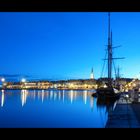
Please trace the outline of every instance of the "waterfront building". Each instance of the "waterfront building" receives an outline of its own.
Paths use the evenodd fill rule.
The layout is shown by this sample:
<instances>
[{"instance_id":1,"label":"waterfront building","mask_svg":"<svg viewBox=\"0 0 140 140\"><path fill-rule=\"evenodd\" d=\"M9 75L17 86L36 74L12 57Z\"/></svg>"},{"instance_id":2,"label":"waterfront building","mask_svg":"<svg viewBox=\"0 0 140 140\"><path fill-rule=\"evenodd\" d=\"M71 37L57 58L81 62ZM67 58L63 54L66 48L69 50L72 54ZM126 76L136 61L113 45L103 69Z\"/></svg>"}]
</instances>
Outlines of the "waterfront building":
<instances>
[{"instance_id":1,"label":"waterfront building","mask_svg":"<svg viewBox=\"0 0 140 140\"><path fill-rule=\"evenodd\" d=\"M55 87L59 88L60 89L93 89L97 88L96 81L97 80L91 79L86 79L82 80L84 79L79 79L75 80L71 79L72 80L62 81L64 82L60 81L54 82Z\"/></svg>"},{"instance_id":2,"label":"waterfront building","mask_svg":"<svg viewBox=\"0 0 140 140\"><path fill-rule=\"evenodd\" d=\"M5 86L2 87L5 89L47 89L52 86L52 83L47 81L33 81L31 82L7 82Z\"/></svg>"},{"instance_id":3,"label":"waterfront building","mask_svg":"<svg viewBox=\"0 0 140 140\"><path fill-rule=\"evenodd\" d=\"M35 82L26 82L25 81L24 86L26 89L31 88L33 89L37 87L37 83Z\"/></svg>"},{"instance_id":4,"label":"waterfront building","mask_svg":"<svg viewBox=\"0 0 140 140\"><path fill-rule=\"evenodd\" d=\"M18 89L22 88L22 84L19 83L21 82L7 82L5 87L4 85L2 88L7 89Z\"/></svg>"},{"instance_id":5,"label":"waterfront building","mask_svg":"<svg viewBox=\"0 0 140 140\"><path fill-rule=\"evenodd\" d=\"M51 83L47 81L41 81L37 83L37 87L40 89L48 89L51 85L52 87L52 83Z\"/></svg>"}]
</instances>

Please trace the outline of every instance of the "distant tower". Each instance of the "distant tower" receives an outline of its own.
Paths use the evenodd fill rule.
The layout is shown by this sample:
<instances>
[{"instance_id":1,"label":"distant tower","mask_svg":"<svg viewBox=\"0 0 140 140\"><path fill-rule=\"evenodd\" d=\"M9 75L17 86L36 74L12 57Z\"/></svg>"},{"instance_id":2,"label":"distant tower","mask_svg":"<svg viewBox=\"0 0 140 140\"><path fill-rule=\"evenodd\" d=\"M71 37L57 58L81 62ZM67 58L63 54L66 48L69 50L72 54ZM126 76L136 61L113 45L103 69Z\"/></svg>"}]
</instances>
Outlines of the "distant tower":
<instances>
[{"instance_id":1,"label":"distant tower","mask_svg":"<svg viewBox=\"0 0 140 140\"><path fill-rule=\"evenodd\" d=\"M93 68L92 68L90 76L90 79L94 79Z\"/></svg>"}]
</instances>

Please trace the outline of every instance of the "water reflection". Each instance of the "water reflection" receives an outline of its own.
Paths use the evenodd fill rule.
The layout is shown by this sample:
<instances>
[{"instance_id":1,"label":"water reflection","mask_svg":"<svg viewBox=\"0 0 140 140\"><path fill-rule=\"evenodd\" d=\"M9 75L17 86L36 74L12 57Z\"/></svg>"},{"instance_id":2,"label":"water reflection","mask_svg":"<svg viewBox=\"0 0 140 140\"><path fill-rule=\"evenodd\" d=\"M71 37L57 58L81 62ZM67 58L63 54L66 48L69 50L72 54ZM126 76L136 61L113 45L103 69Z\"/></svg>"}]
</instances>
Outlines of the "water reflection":
<instances>
[{"instance_id":1,"label":"water reflection","mask_svg":"<svg viewBox=\"0 0 140 140\"><path fill-rule=\"evenodd\" d=\"M59 92L56 92L57 96L57 100L59 101L63 101L61 100L62 98L62 94L61 96L62 92L61 91L57 91Z\"/></svg>"},{"instance_id":2,"label":"water reflection","mask_svg":"<svg viewBox=\"0 0 140 140\"><path fill-rule=\"evenodd\" d=\"M3 107L4 103L5 95L4 94L4 90L2 90L1 101L1 107Z\"/></svg>"},{"instance_id":3,"label":"water reflection","mask_svg":"<svg viewBox=\"0 0 140 140\"><path fill-rule=\"evenodd\" d=\"M85 104L87 103L87 90L85 90L83 95L83 99Z\"/></svg>"},{"instance_id":4,"label":"water reflection","mask_svg":"<svg viewBox=\"0 0 140 140\"><path fill-rule=\"evenodd\" d=\"M74 91L72 89L70 92L70 96L71 104L73 101L73 97Z\"/></svg>"},{"instance_id":5,"label":"water reflection","mask_svg":"<svg viewBox=\"0 0 140 140\"><path fill-rule=\"evenodd\" d=\"M82 91L66 90L58 90L60 91L56 90L32 90L34 91L30 90L31 91L25 90L21 90L21 94L20 92L21 98L21 103L23 107L27 102L27 98L29 97L34 100L35 100L37 96L37 99L42 101L43 104L44 100L59 101L65 102L63 101L68 100L69 100L72 105L73 103L77 98L81 98L82 96L83 100L83 102L86 106L88 100L89 100L91 109L93 109L94 99L91 95L91 92L87 90ZM4 94L2 91L2 98L4 101ZM1 102L1 105L3 102L5 101Z\"/></svg>"},{"instance_id":6,"label":"water reflection","mask_svg":"<svg viewBox=\"0 0 140 140\"><path fill-rule=\"evenodd\" d=\"M0 118L4 117L2 110L6 107L7 114L9 114L9 112L16 118L21 118L22 115L24 116L22 119L26 122L25 117L25 115L27 120L31 120L27 124L32 121L32 115L34 114L35 119L39 121L44 127L45 123L48 125L50 121L50 126L52 126L54 120L54 127L57 122L57 125L62 126L62 125L69 126L92 126L104 127L107 120L107 112L105 115L106 110L109 110L108 106L107 106L103 104L101 105L98 99L94 97L91 96L93 92L89 90L1 90L0 95L0 99L1 107L4 107L3 108L0 112ZM21 108L25 108L20 113L18 112ZM40 118L44 118L40 120L37 119ZM63 124L59 123L63 121ZM68 123L71 121L73 123ZM17 113L12 113L13 112L11 111L15 112ZM59 116L55 118L55 116ZM19 123L23 121L21 119L21 121Z\"/></svg>"},{"instance_id":7,"label":"water reflection","mask_svg":"<svg viewBox=\"0 0 140 140\"><path fill-rule=\"evenodd\" d=\"M42 104L44 100L44 90L42 90Z\"/></svg>"},{"instance_id":8,"label":"water reflection","mask_svg":"<svg viewBox=\"0 0 140 140\"><path fill-rule=\"evenodd\" d=\"M62 97L63 95L62 99L63 97L63 103L65 99L64 96L65 91L63 89L63 93Z\"/></svg>"},{"instance_id":9,"label":"water reflection","mask_svg":"<svg viewBox=\"0 0 140 140\"><path fill-rule=\"evenodd\" d=\"M93 110L94 98L94 97L91 96L90 101L90 105L92 112Z\"/></svg>"},{"instance_id":10,"label":"water reflection","mask_svg":"<svg viewBox=\"0 0 140 140\"><path fill-rule=\"evenodd\" d=\"M53 97L53 91L50 91L50 101Z\"/></svg>"},{"instance_id":11,"label":"water reflection","mask_svg":"<svg viewBox=\"0 0 140 140\"><path fill-rule=\"evenodd\" d=\"M92 110L93 112L94 100L98 100L96 101L95 101L97 105L97 108L100 109L104 107L106 107L106 112L109 112L110 110L114 110L115 106L115 104L116 103L112 102L103 103L103 100L99 99L97 99L91 96L92 92L89 90L83 90L79 91L75 90L22 90L20 91L21 103L22 107L24 107L26 105L28 97L35 101L36 97L38 100L41 100L42 104L45 100L65 102L65 100L70 101L71 104L73 104L73 102L81 98L82 98L84 104L89 106L91 108L91 112ZM5 92L3 89L1 92L1 107L5 106L4 105L5 99ZM90 102L89 103L89 104L86 103Z\"/></svg>"},{"instance_id":12,"label":"water reflection","mask_svg":"<svg viewBox=\"0 0 140 140\"><path fill-rule=\"evenodd\" d=\"M114 111L117 101L118 100L114 100L110 98L108 98L98 97L97 100L97 107L100 108L104 108L105 106L106 110L106 114L107 113Z\"/></svg>"},{"instance_id":13,"label":"water reflection","mask_svg":"<svg viewBox=\"0 0 140 140\"><path fill-rule=\"evenodd\" d=\"M26 102L28 95L28 90L21 90L21 103L23 107L26 103Z\"/></svg>"}]
</instances>

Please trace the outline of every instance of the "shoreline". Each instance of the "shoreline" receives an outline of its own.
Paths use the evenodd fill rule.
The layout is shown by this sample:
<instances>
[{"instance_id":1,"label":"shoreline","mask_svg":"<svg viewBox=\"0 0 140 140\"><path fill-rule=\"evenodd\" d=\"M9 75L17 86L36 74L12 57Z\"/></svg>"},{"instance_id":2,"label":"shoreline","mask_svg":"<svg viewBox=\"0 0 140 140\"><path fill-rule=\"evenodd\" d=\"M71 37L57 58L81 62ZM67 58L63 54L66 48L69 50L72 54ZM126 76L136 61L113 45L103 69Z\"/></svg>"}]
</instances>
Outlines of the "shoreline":
<instances>
[{"instance_id":1,"label":"shoreline","mask_svg":"<svg viewBox=\"0 0 140 140\"><path fill-rule=\"evenodd\" d=\"M74 89L68 88L70 89L66 88L61 89L57 88L50 88L46 89L45 87L45 89L39 88L15 88L17 89L9 88L0 88L0 90L96 90L97 89L89 89L85 88L85 89L84 88L78 89Z\"/></svg>"}]
</instances>

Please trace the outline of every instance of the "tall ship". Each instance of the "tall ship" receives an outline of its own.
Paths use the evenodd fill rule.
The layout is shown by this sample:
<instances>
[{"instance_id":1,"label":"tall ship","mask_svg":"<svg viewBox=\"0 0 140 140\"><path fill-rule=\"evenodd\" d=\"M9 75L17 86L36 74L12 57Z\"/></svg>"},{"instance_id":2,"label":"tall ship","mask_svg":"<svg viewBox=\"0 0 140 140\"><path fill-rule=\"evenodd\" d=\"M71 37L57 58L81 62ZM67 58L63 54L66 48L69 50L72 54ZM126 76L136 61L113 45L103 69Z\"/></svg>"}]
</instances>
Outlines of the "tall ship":
<instances>
[{"instance_id":1,"label":"tall ship","mask_svg":"<svg viewBox=\"0 0 140 140\"><path fill-rule=\"evenodd\" d=\"M110 26L110 11L108 14L108 38L107 53L107 58L106 58L103 60L107 60L107 71L108 73L106 85L107 86L99 87L99 85L96 91L96 95L98 99L103 99L104 101L108 100L113 101L119 99L121 93L120 93L118 89L116 89L113 85L112 69L113 58L114 59L124 59L122 58L114 58L113 55L112 39L112 32ZM94 94L93 95L94 97Z\"/></svg>"}]
</instances>

